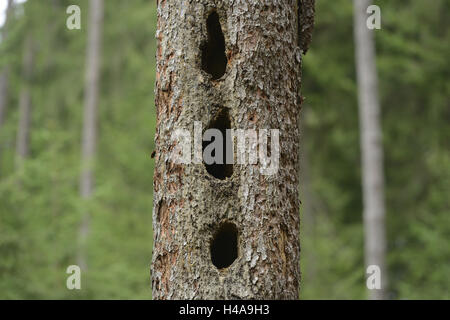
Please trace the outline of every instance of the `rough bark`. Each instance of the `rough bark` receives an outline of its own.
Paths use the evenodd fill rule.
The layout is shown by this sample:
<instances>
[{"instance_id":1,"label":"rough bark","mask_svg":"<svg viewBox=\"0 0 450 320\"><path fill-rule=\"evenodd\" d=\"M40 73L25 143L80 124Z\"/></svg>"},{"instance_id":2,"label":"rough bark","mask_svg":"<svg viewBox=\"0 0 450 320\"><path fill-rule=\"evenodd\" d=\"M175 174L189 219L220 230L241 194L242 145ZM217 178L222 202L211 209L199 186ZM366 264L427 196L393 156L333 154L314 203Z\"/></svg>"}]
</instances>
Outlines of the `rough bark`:
<instances>
[{"instance_id":1,"label":"rough bark","mask_svg":"<svg viewBox=\"0 0 450 320\"><path fill-rule=\"evenodd\" d=\"M82 136L82 149L80 187L80 194L83 199L90 199L94 189L93 182L94 178L93 173L93 165L96 148L97 132L97 115L99 88L100 65L103 17L103 0L91 0L89 3L88 39L86 57L86 69L84 107L83 129ZM77 263L83 270L87 270L86 243L90 226L90 212L84 212L79 232L79 249Z\"/></svg>"},{"instance_id":2,"label":"rough bark","mask_svg":"<svg viewBox=\"0 0 450 320\"><path fill-rule=\"evenodd\" d=\"M231 0L217 1L207 0L189 1L159 0L158 5L156 99L157 120L153 218L154 240L152 270L153 299L298 299L300 274L299 265L299 206L298 189L299 157L299 133L301 48L299 34L298 2L293 0ZM171 139L171 133L178 128L193 130L194 121L200 121L204 130L225 113L231 129L280 129L280 165L276 175L261 175L259 164L234 165L224 178L215 178L204 164L176 164L168 158L178 143ZM237 257L229 267L217 268L213 263L212 252L215 238L222 226L230 231L234 226L237 230ZM217 13L225 42L226 66L222 76L220 65L213 66L201 62L209 54L202 54L211 44L211 29L218 27L206 22L213 12ZM219 64L223 57L216 55Z\"/></svg>"},{"instance_id":3,"label":"rough bark","mask_svg":"<svg viewBox=\"0 0 450 320\"><path fill-rule=\"evenodd\" d=\"M356 64L358 84L358 91L362 160L362 181L364 210L363 214L365 241L365 260L366 266L373 265L379 266L381 273L381 290L369 290L369 299L384 299L387 280L385 264L385 252L386 248L385 231L384 177L383 168L383 158L382 135L380 121L380 108L378 96L378 89L375 56L375 49L374 32L366 27L367 15L366 11L372 1L368 0L354 0L354 30L356 53Z\"/></svg>"},{"instance_id":4,"label":"rough bark","mask_svg":"<svg viewBox=\"0 0 450 320\"><path fill-rule=\"evenodd\" d=\"M30 34L26 37L23 61L23 77L22 75L23 82L19 99L19 120L16 144L16 166L19 167L24 159L29 155L29 145L30 127L32 107L31 102L31 81L33 69L34 51L34 47L33 40Z\"/></svg>"},{"instance_id":5,"label":"rough bark","mask_svg":"<svg viewBox=\"0 0 450 320\"><path fill-rule=\"evenodd\" d=\"M311 42L314 25L315 19L315 0L298 0L299 4L298 3L299 21L298 27L300 46L304 54L308 51Z\"/></svg>"}]
</instances>

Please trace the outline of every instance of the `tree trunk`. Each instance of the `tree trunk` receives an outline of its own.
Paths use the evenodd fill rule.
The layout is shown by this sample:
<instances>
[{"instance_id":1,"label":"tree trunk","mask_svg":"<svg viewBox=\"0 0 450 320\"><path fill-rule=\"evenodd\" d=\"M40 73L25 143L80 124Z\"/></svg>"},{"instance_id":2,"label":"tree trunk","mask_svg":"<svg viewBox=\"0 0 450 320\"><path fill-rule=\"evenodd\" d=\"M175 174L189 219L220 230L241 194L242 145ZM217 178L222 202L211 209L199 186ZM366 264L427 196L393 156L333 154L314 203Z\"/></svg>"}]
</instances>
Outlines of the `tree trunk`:
<instances>
[{"instance_id":1,"label":"tree trunk","mask_svg":"<svg viewBox=\"0 0 450 320\"><path fill-rule=\"evenodd\" d=\"M103 16L103 0L90 0L89 5L88 40L87 46L86 67L85 90L84 113L83 121L81 170L80 183L80 194L82 198L86 200L90 198L93 192L93 165L96 148L97 130L97 113L99 89L100 62ZM79 241L78 264L83 270L87 270L86 243L90 225L90 213L86 211L83 215L79 233Z\"/></svg>"},{"instance_id":2,"label":"tree trunk","mask_svg":"<svg viewBox=\"0 0 450 320\"><path fill-rule=\"evenodd\" d=\"M8 66L5 66L0 74L0 130L4 119L4 114L8 98L8 90L9 74L9 70ZM12 9L13 0L8 0L6 14L6 19L4 25L2 29L2 42L4 42L7 37L8 22L11 15Z\"/></svg>"},{"instance_id":3,"label":"tree trunk","mask_svg":"<svg viewBox=\"0 0 450 320\"><path fill-rule=\"evenodd\" d=\"M33 69L34 51L34 47L33 40L30 34L26 36L25 45L23 61L23 82L19 100L19 121L16 144L16 167L20 167L23 160L28 156L29 150L29 137L30 133L31 111L31 81Z\"/></svg>"},{"instance_id":4,"label":"tree trunk","mask_svg":"<svg viewBox=\"0 0 450 320\"><path fill-rule=\"evenodd\" d=\"M9 83L9 66L6 64L0 74L0 133L3 124L7 105L8 101ZM6 19L4 25L2 29L2 40L3 44L7 36L8 23L12 13L13 0L8 0L6 14ZM0 157L1 155L1 151L2 147L0 144Z\"/></svg>"},{"instance_id":5,"label":"tree trunk","mask_svg":"<svg viewBox=\"0 0 450 320\"><path fill-rule=\"evenodd\" d=\"M300 78L302 43L299 33L298 13L314 11L300 9L295 1L281 0L253 1L192 1L158 0L156 99L157 122L153 220L154 238L152 270L153 299L298 299L300 274L299 265L299 199L298 195L299 147ZM229 163L229 157L236 159L244 153L228 149L229 135L226 129L254 129L261 134L261 129L279 129L279 147L273 134L269 143L272 156L279 151L279 168L272 174L265 174L261 159L256 163L249 161ZM227 135L223 158L228 164L206 164L201 161L201 147L206 154L208 147L197 138L207 128L215 128ZM173 158L174 151L183 145L171 136L178 129L188 129L188 140L194 135L192 164L175 162Z\"/></svg>"},{"instance_id":6,"label":"tree trunk","mask_svg":"<svg viewBox=\"0 0 450 320\"><path fill-rule=\"evenodd\" d=\"M354 29L356 52L356 64L358 84L359 109L361 140L362 162L362 178L364 210L363 214L365 241L365 259L366 267L370 265L377 265L381 272L381 289L368 290L370 299L384 299L386 286L385 252L386 248L385 231L384 177L383 172L383 160L382 133L380 123L380 113L375 56L374 32L366 26L367 16L366 11L370 4L371 0L354 0Z\"/></svg>"}]
</instances>

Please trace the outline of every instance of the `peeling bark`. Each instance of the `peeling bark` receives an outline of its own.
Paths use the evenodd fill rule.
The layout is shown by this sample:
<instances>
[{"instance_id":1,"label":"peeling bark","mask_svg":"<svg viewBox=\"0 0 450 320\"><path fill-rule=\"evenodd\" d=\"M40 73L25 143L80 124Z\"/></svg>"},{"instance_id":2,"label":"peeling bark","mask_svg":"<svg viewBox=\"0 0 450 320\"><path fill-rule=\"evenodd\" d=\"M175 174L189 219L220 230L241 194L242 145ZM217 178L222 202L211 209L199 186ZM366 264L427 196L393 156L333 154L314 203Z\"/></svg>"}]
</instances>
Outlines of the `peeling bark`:
<instances>
[{"instance_id":1,"label":"peeling bark","mask_svg":"<svg viewBox=\"0 0 450 320\"><path fill-rule=\"evenodd\" d=\"M312 35L314 27L315 17L315 0L298 0L299 4L298 3L299 21L299 37L300 47L304 55L308 50L312 39Z\"/></svg>"},{"instance_id":2,"label":"peeling bark","mask_svg":"<svg viewBox=\"0 0 450 320\"><path fill-rule=\"evenodd\" d=\"M297 1L291 0L229 0L221 1L205 0L191 1L159 0L158 4L156 97L157 127L155 139L156 149L154 182L152 287L154 299L297 299L300 279L299 260L299 204L298 189L299 157L299 131L301 55ZM179 127L193 132L194 121L200 121L204 130L226 109L232 129L280 129L280 164L278 172L273 175L260 174L259 164L233 165L231 176L217 178L208 172L204 164L177 164L168 159L176 144L171 138L171 133ZM225 43L226 66L224 74L219 77L221 68L208 69L202 61L208 55L202 54L204 47L210 46L212 29L207 26L208 18L213 11L217 13ZM237 257L230 266L219 268L222 263L213 263L211 251L221 247L226 255L233 256L233 252L217 244L216 238L222 231L228 237L234 237L232 224L237 229ZM216 55L219 64L222 56Z\"/></svg>"}]
</instances>

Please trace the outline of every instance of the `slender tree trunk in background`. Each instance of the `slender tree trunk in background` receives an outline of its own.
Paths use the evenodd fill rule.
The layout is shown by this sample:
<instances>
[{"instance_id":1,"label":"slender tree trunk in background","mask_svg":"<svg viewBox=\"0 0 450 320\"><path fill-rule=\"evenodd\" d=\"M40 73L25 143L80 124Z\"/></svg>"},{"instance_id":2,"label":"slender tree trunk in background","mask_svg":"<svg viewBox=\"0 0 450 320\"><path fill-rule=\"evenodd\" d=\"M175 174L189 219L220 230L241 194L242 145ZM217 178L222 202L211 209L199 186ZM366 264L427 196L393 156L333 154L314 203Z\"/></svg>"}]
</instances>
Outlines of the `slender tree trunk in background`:
<instances>
[{"instance_id":1,"label":"slender tree trunk in background","mask_svg":"<svg viewBox=\"0 0 450 320\"><path fill-rule=\"evenodd\" d=\"M88 37L86 63L85 93L82 144L81 174L80 179L80 194L83 199L89 199L93 192L93 165L96 148L97 130L97 115L99 88L100 62L103 18L103 0L89 0L89 7ZM84 212L79 232L79 249L77 263L83 270L87 270L86 244L90 226L90 212Z\"/></svg>"},{"instance_id":2,"label":"slender tree trunk in background","mask_svg":"<svg viewBox=\"0 0 450 320\"><path fill-rule=\"evenodd\" d=\"M308 138L306 127L306 121L308 110L306 104L302 109L301 122L301 137L300 142L301 146L300 155L300 194L302 195L301 202L302 200L301 221L303 226L302 233L302 241L308 239L311 246L310 248L303 249L302 256L307 265L306 270L302 271L303 284L308 283L313 284L317 275L317 259L313 244L315 240L316 221L313 206L313 196L310 172L309 158L306 146L306 142Z\"/></svg>"},{"instance_id":3,"label":"slender tree trunk in background","mask_svg":"<svg viewBox=\"0 0 450 320\"><path fill-rule=\"evenodd\" d=\"M1 131L4 120L7 105L8 101L9 79L9 66L6 64L0 74L0 129ZM8 23L12 14L12 10L13 0L8 0L6 14L6 18L5 23L2 29L2 42L4 42L7 37L7 33ZM1 155L1 150L2 146L0 144L0 157Z\"/></svg>"},{"instance_id":4,"label":"slender tree trunk in background","mask_svg":"<svg viewBox=\"0 0 450 320\"><path fill-rule=\"evenodd\" d=\"M366 11L372 0L354 0L354 31L356 51L356 64L358 84L362 161L362 178L364 210L363 214L365 241L365 260L366 266L373 265L379 266L381 273L381 290L369 290L369 299L384 299L387 281L385 262L386 247L385 224L384 181L382 135L380 120L380 108L379 104L375 54L374 32L366 27L367 15Z\"/></svg>"},{"instance_id":5,"label":"slender tree trunk in background","mask_svg":"<svg viewBox=\"0 0 450 320\"><path fill-rule=\"evenodd\" d=\"M157 121L153 219L154 239L152 270L152 290L154 299L297 299L299 292L299 199L298 195L300 86L301 52L307 50L299 36L298 12L312 15L313 9L300 10L296 1L264 1L256 0L192 1L159 0L158 5L156 100ZM202 163L183 164L175 163L170 159L171 153L182 142L170 138L175 129L186 129L193 133L194 121L201 121L202 128L233 129L280 129L280 155L278 171L272 175L262 175L259 164L242 164L206 166ZM201 143L193 146L195 152L201 147ZM225 158L233 154L225 151ZM312 1L305 1L307 6L311 6Z\"/></svg>"},{"instance_id":6,"label":"slender tree trunk in background","mask_svg":"<svg viewBox=\"0 0 450 320\"><path fill-rule=\"evenodd\" d=\"M33 40L31 35L27 35L25 42L25 50L23 60L23 82L19 100L19 121L16 144L16 167L20 167L21 163L29 155L29 145L30 127L32 107L31 104L31 81L33 69L34 47Z\"/></svg>"}]
</instances>

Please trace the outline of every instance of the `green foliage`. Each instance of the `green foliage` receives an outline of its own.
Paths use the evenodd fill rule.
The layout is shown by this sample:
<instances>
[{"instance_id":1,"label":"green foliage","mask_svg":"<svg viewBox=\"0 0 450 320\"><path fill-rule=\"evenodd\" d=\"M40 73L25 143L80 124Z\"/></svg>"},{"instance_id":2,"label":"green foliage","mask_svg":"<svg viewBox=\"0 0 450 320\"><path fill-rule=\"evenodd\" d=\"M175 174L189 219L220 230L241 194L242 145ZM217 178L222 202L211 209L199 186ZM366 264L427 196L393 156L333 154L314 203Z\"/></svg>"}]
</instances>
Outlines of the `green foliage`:
<instances>
[{"instance_id":1,"label":"green foliage","mask_svg":"<svg viewBox=\"0 0 450 320\"><path fill-rule=\"evenodd\" d=\"M448 242L450 231L450 210L448 194L450 190L450 142L449 77L448 58L450 54L449 1L389 1L375 1L382 11L382 29L376 32L379 88L382 110L383 140L385 157L389 287L389 297L396 299L449 299L450 246ZM311 189L311 210L302 212L302 229L303 237L302 252L303 284L301 293L303 298L365 298L363 252L362 214L358 116L352 33L352 7L350 1L319 2L316 15L317 24L312 47L305 58L303 91L307 98L304 108L303 148L306 150L310 181L302 184L302 190ZM313 217L311 225L305 225L306 215Z\"/></svg>"},{"instance_id":2,"label":"green foliage","mask_svg":"<svg viewBox=\"0 0 450 320\"><path fill-rule=\"evenodd\" d=\"M18 14L13 22L9 40L0 46L7 54L6 62L14 68L6 124L1 128L0 197L0 298L15 299L21 298L92 299L108 298L137 299L151 299L149 275L152 243L151 224L153 162L150 157L152 151L155 125L153 87L155 72L155 41L156 15L155 4L144 0L128 2L107 0L105 4L105 20L103 42L98 152L95 167L95 195L87 202L81 202L79 195L80 153L88 8L87 1L80 2L82 17L82 30L70 30L66 28L66 8L70 1L48 2L27 1L23 7L23 15ZM23 41L29 31L38 42L32 88L31 156L19 170L14 169L14 150L18 112L17 107L20 82ZM66 267L76 263L77 235L82 213L88 208L92 214L88 253L88 271L82 273L82 291L66 289Z\"/></svg>"}]
</instances>

